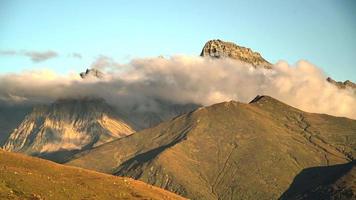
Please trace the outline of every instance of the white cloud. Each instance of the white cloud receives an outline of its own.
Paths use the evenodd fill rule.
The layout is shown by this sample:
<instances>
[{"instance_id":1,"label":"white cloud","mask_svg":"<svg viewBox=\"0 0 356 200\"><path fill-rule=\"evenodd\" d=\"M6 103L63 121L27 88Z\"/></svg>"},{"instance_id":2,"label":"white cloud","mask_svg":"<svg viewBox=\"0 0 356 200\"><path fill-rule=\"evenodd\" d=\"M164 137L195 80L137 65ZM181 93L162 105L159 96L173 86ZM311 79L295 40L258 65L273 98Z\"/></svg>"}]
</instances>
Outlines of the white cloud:
<instances>
[{"instance_id":1,"label":"white cloud","mask_svg":"<svg viewBox=\"0 0 356 200\"><path fill-rule=\"evenodd\" d=\"M11 95L29 102L48 102L59 98L91 96L103 97L109 102L121 108L126 108L140 105L143 110L157 109L156 99L177 103L194 103L208 105L233 99L244 102L248 102L258 95L262 94L269 95L282 101L305 111L329 114L339 116L344 116L356 119L356 111L354 107L356 103L355 91L339 89L325 80L326 76L319 68L305 61L300 61L294 67L283 61L276 63L273 70L257 69L240 62L228 59L214 59L186 56L175 56L168 59L162 58L133 59L129 64L121 64L113 63L111 58L101 58L91 66L105 70L108 66L111 72L104 80L90 81L81 80L77 75L62 76L49 72L27 72L20 74L11 74L0 76L0 99ZM125 71L119 70L111 70L116 68L125 69Z\"/></svg>"}]
</instances>

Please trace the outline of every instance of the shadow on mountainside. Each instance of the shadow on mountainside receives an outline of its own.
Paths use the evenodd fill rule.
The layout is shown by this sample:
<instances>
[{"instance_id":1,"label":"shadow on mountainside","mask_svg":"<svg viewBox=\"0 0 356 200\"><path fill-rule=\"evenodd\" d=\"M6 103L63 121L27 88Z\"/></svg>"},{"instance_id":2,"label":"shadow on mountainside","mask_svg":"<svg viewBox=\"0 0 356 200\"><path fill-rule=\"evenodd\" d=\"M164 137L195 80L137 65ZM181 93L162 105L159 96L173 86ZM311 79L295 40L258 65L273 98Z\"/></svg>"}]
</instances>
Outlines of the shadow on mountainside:
<instances>
[{"instance_id":1,"label":"shadow on mountainside","mask_svg":"<svg viewBox=\"0 0 356 200\"><path fill-rule=\"evenodd\" d=\"M288 189L281 195L280 200L294 199L313 200L322 200L335 199L342 200L351 199L355 197L353 189L352 190L354 180L355 172L353 169L355 167L356 161L355 160L348 163L329 166L313 167L304 169L294 178L293 182Z\"/></svg>"},{"instance_id":2,"label":"shadow on mountainside","mask_svg":"<svg viewBox=\"0 0 356 200\"><path fill-rule=\"evenodd\" d=\"M31 154L31 156L33 156L48 160L58 163L63 163L67 162L76 154L84 150L58 150L60 151L52 152L47 152L43 153Z\"/></svg>"}]
</instances>

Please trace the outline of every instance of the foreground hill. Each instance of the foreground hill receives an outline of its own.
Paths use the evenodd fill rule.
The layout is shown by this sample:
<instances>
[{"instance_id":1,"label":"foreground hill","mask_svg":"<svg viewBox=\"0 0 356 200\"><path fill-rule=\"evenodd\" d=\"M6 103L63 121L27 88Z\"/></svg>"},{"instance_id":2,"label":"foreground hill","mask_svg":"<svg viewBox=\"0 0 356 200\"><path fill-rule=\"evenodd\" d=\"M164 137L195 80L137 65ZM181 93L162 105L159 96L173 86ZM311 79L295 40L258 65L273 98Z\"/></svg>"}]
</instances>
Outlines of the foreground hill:
<instances>
[{"instance_id":1,"label":"foreground hill","mask_svg":"<svg viewBox=\"0 0 356 200\"><path fill-rule=\"evenodd\" d=\"M128 178L123 178L99 173L83 169L65 166L48 161L19 154L7 152L0 150L0 199L30 199L34 200L47 199L97 199L95 200L103 199L107 200L112 199L172 199L185 199L156 187L151 186L142 182L133 180Z\"/></svg>"},{"instance_id":2,"label":"foreground hill","mask_svg":"<svg viewBox=\"0 0 356 200\"><path fill-rule=\"evenodd\" d=\"M355 158L356 152L356 121L350 119L303 112L267 96L258 97L249 104L245 104L232 101L205 107L160 124L153 128L144 130L135 134L106 144L80 155L67 164L123 176L128 176L169 190L186 197L194 199L277 199L288 189L296 175L306 168L346 163Z\"/></svg>"},{"instance_id":3,"label":"foreground hill","mask_svg":"<svg viewBox=\"0 0 356 200\"><path fill-rule=\"evenodd\" d=\"M13 130L3 146L7 151L20 152L49 159L58 162L62 162L70 158L71 155L78 151L94 147L121 137L123 137L131 134L135 131L112 111L115 110L102 99L67 99L59 100L50 105L35 106L32 112L28 114L17 128Z\"/></svg>"}]
</instances>

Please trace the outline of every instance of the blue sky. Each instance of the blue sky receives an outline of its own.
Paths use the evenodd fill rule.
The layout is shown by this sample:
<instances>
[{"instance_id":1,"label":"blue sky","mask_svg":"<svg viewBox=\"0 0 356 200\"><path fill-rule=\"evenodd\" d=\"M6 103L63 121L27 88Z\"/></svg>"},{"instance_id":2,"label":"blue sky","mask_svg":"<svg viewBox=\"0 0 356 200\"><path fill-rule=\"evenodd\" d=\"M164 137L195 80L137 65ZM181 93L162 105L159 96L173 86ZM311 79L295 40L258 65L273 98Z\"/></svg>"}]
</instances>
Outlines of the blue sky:
<instances>
[{"instance_id":1,"label":"blue sky","mask_svg":"<svg viewBox=\"0 0 356 200\"><path fill-rule=\"evenodd\" d=\"M117 62L123 63L128 62L131 58L152 56L181 54L198 55L202 47L207 40L216 38L234 42L240 45L249 47L261 53L265 58L273 63L281 59L286 60L292 64L301 59L307 60L320 67L329 75L339 80L356 80L356 1L350 0L268 0L230 1L226 0L216 1L205 0L201 1L184 0L178 1L162 0L158 1L118 0L107 1L41 0L32 1L28 0L0 0L0 51L30 52L35 51L54 51L58 53L58 57L41 62L32 62L28 57L0 54L0 73L19 72L23 70L32 69L50 68L60 73L67 73L71 71L82 71L88 66L100 55L112 56ZM68 55L74 52L82 54L81 60Z\"/></svg>"}]
</instances>

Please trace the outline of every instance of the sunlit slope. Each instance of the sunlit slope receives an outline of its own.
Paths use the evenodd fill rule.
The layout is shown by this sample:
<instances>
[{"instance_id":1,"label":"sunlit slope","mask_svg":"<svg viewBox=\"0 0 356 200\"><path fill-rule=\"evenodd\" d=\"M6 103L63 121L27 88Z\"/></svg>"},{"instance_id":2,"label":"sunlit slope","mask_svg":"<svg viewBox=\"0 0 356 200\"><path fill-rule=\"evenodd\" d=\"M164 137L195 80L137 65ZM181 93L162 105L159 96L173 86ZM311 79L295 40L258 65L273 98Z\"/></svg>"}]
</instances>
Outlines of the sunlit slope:
<instances>
[{"instance_id":1,"label":"sunlit slope","mask_svg":"<svg viewBox=\"0 0 356 200\"><path fill-rule=\"evenodd\" d=\"M116 115L113 108L101 99L93 99L65 99L59 100L49 105L35 106L31 113L26 116L18 127L12 131L3 146L7 151L19 152L48 159L57 162L63 162L69 159L74 154L80 151L100 145L118 138L124 137L133 133L133 129Z\"/></svg>"},{"instance_id":2,"label":"sunlit slope","mask_svg":"<svg viewBox=\"0 0 356 200\"><path fill-rule=\"evenodd\" d=\"M19 154L7 152L0 150L0 199L89 199L103 199L107 200L112 199L183 199L177 195L149 185L142 182L126 178L103 174L83 169L65 166L48 161Z\"/></svg>"},{"instance_id":3,"label":"sunlit slope","mask_svg":"<svg viewBox=\"0 0 356 200\"><path fill-rule=\"evenodd\" d=\"M232 101L205 107L163 123L153 128L144 130L136 134L111 142L80 155L67 164L96 170L121 176L129 176L169 190L186 197L194 199L278 199L288 188L297 174L305 168L316 166L323 166L349 162L355 155L356 121L345 118L341 118L318 114L312 114L301 111L267 96L257 97L251 104L245 104Z\"/></svg>"}]
</instances>

